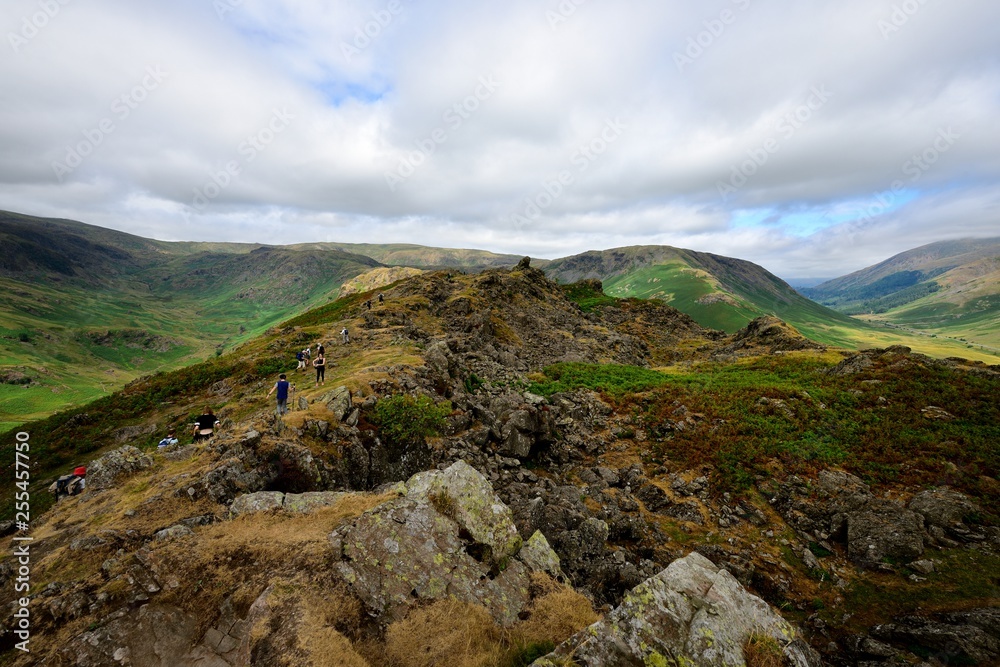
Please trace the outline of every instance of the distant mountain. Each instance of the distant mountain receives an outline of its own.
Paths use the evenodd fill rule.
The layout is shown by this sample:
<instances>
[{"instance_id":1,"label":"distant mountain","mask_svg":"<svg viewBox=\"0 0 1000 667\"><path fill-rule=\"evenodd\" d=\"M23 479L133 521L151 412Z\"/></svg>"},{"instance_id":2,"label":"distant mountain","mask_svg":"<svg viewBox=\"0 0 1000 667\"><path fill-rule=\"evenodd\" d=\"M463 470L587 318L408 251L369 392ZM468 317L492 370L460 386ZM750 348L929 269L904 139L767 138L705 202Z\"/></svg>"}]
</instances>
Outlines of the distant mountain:
<instances>
[{"instance_id":1,"label":"distant mountain","mask_svg":"<svg viewBox=\"0 0 1000 667\"><path fill-rule=\"evenodd\" d=\"M479 250L428 247L410 244L380 244L312 243L289 246L294 249L333 249L368 256L387 266L404 266L423 269L455 268L473 271L489 268L510 267L516 265L522 256L518 255L500 254ZM535 266L542 268L547 264L548 260L532 260Z\"/></svg>"},{"instance_id":2,"label":"distant mountain","mask_svg":"<svg viewBox=\"0 0 1000 667\"><path fill-rule=\"evenodd\" d=\"M656 298L667 302L691 316L702 325L732 333L761 315L774 315L794 325L806 335L821 342L844 344L848 342L833 334L839 328L858 326L849 318L806 299L783 281L760 266L744 260L665 246L636 246L602 251L593 251L551 262L544 270L549 276L561 282L571 283L583 279L598 279L603 281L605 291L609 296L624 297Z\"/></svg>"},{"instance_id":3,"label":"distant mountain","mask_svg":"<svg viewBox=\"0 0 1000 667\"><path fill-rule=\"evenodd\" d=\"M801 291L805 295L842 312L893 325L956 338L968 343L1000 348L1000 238L968 239L935 243L902 253L876 265Z\"/></svg>"}]
</instances>

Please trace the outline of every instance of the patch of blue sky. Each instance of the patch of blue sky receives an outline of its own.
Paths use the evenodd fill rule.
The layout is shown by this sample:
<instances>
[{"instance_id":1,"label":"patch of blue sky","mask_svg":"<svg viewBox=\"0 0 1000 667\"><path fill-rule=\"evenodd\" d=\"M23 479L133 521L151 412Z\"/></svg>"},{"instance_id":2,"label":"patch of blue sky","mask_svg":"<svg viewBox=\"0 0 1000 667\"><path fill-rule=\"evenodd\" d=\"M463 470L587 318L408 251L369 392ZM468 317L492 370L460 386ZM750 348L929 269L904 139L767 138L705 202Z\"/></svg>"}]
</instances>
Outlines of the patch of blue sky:
<instances>
[{"instance_id":1,"label":"patch of blue sky","mask_svg":"<svg viewBox=\"0 0 1000 667\"><path fill-rule=\"evenodd\" d=\"M764 208L762 209L739 209L732 212L730 223L731 228L736 229L740 229L769 226L773 223L773 219L775 215L775 210L770 208Z\"/></svg>"},{"instance_id":2,"label":"patch of blue sky","mask_svg":"<svg viewBox=\"0 0 1000 667\"><path fill-rule=\"evenodd\" d=\"M355 101L364 104L373 104L380 101L392 92L392 87L387 81L376 81L364 83L330 80L310 84L322 97L328 105L338 107L350 101Z\"/></svg>"}]
</instances>

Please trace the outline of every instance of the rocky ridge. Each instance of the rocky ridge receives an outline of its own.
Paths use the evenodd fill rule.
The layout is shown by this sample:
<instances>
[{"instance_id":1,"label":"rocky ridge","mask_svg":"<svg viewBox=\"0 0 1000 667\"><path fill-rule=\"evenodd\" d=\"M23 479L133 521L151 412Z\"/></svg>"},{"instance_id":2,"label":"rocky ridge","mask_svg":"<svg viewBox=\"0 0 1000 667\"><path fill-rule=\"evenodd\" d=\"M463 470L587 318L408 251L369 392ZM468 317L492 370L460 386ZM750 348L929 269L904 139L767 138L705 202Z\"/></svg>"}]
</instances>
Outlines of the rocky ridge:
<instances>
[{"instance_id":1,"label":"rocky ridge","mask_svg":"<svg viewBox=\"0 0 1000 667\"><path fill-rule=\"evenodd\" d=\"M699 664L718 664L690 634L706 627L729 639L715 647L729 661L742 652L748 629L764 625L792 664L817 664L804 640L837 665L909 660L912 645L954 660L988 657L997 634L990 606L941 615L906 615L853 635L831 627L804 604L819 590L812 577L828 577L845 586L868 575L899 579L943 567L935 552L954 549L989 554L1000 541L997 530L968 520L984 510L966 496L944 486L885 498L849 472L829 468L809 477L758 479L759 497L731 497L714 489L710 468L662 470L629 451L630 419L597 393L579 390L542 397L526 391L525 376L559 360L638 365L703 358L774 329L773 322L727 339L661 304L619 302L598 314L582 312L539 272L524 264L515 269L468 276L438 272L405 281L388 292L386 306L369 312L359 304L348 322L364 352L330 346L333 363L347 368L357 356L389 347L400 352L343 370L345 385L300 392L294 413L279 422L234 380L226 384L226 428L210 443L147 455L131 446L111 451L90 467L99 476L92 494L59 503L39 529L37 554L45 587L37 595L38 635L66 648L48 653L45 664L307 664L318 597L333 592L358 614L318 624L358 660L378 665L372 646L425 606L447 598L486 609L493 624L515 628L539 606L540 576L570 584L610 621L592 628L629 649L613 658L596 652L588 664L631 664L683 655ZM450 401L452 410L438 436L418 445L390 441L373 421L378 403L401 393ZM846 358L843 368L926 363L898 349ZM755 619L714 626L702 616L722 598ZM678 641L651 650L638 619L663 621ZM802 613L802 628L793 633L762 600ZM699 416L677 407L675 428L706 428ZM544 661L589 650L578 635ZM75 574L62 570L67 554L83 562ZM8 561L0 565L0 578L13 576ZM645 599L656 599L656 613L650 613ZM298 331L279 332L294 341Z\"/></svg>"}]
</instances>

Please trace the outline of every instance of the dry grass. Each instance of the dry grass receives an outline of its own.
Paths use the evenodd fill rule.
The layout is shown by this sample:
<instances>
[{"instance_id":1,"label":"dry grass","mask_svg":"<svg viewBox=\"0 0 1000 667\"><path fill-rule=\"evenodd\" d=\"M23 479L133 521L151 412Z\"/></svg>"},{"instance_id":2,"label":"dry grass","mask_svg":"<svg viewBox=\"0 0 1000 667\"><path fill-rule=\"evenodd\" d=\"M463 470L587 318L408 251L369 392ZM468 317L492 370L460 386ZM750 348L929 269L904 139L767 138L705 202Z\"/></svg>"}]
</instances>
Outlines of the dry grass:
<instances>
[{"instance_id":1,"label":"dry grass","mask_svg":"<svg viewBox=\"0 0 1000 667\"><path fill-rule=\"evenodd\" d=\"M405 619L392 624L388 629L386 639L386 655L397 667L436 667L442 665L453 667L489 667L497 663L504 650L502 633L486 610L479 606L453 600L443 600L415 610Z\"/></svg>"},{"instance_id":2,"label":"dry grass","mask_svg":"<svg viewBox=\"0 0 1000 667\"><path fill-rule=\"evenodd\" d=\"M275 573L296 571L318 576L329 569L332 556L327 538L330 532L343 522L396 497L394 493L379 495L352 494L344 497L335 505L302 515L290 515L280 512L244 516L200 529L197 541L177 540L166 543L152 555L166 571L174 572L181 585L164 593L172 601L203 618L219 607L224 599L238 590L253 598L260 594Z\"/></svg>"},{"instance_id":3,"label":"dry grass","mask_svg":"<svg viewBox=\"0 0 1000 667\"><path fill-rule=\"evenodd\" d=\"M786 663L781 647L776 639L769 635L758 632L752 632L744 643L743 649L744 657L747 667L784 667Z\"/></svg>"},{"instance_id":4,"label":"dry grass","mask_svg":"<svg viewBox=\"0 0 1000 667\"><path fill-rule=\"evenodd\" d=\"M532 588L539 591L540 595L533 600L526 610L529 614L528 618L517 625L514 630L521 644L529 644L550 641L557 645L583 629L598 621L599 617L594 611L588 599L568 586L556 582L544 573L532 574Z\"/></svg>"},{"instance_id":5,"label":"dry grass","mask_svg":"<svg viewBox=\"0 0 1000 667\"><path fill-rule=\"evenodd\" d=\"M338 628L345 627L357 628L361 622L361 608L359 602L336 589L323 597L314 595L305 599L302 606L303 612L298 634L300 643L310 655L312 667L371 667L370 663L356 651L352 643Z\"/></svg>"}]
</instances>

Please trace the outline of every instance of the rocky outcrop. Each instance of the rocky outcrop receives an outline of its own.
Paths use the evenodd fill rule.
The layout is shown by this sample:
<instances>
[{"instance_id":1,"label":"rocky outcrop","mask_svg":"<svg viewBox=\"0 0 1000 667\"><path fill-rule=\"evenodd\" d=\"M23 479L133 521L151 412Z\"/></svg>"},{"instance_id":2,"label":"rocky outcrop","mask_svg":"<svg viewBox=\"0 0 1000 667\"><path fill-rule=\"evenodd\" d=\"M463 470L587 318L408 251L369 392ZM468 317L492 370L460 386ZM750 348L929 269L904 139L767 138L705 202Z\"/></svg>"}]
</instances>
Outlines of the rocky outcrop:
<instances>
[{"instance_id":1,"label":"rocky outcrop","mask_svg":"<svg viewBox=\"0 0 1000 667\"><path fill-rule=\"evenodd\" d=\"M713 358L730 358L750 355L771 354L804 350L821 350L825 347L806 338L793 328L778 318L771 316L763 316L755 319L742 329L733 335L729 343L721 347L712 354Z\"/></svg>"},{"instance_id":2,"label":"rocky outcrop","mask_svg":"<svg viewBox=\"0 0 1000 667\"><path fill-rule=\"evenodd\" d=\"M699 666L744 665L743 644L753 634L764 635L774 640L788 664L798 667L817 667L821 664L818 656L798 635L795 628L781 618L764 601L745 590L727 571L716 566L703 556L693 553L672 563L658 575L641 584L626 595L622 603L602 620L577 634L562 644L552 653L532 663L534 667L555 667L570 659L581 667L607 667L621 665L682 665Z\"/></svg>"},{"instance_id":3,"label":"rocky outcrop","mask_svg":"<svg viewBox=\"0 0 1000 667\"><path fill-rule=\"evenodd\" d=\"M87 470L87 487L94 490L107 489L117 485L126 478L153 465L153 459L138 449L132 446L125 446L112 451L91 463Z\"/></svg>"},{"instance_id":4,"label":"rocky outcrop","mask_svg":"<svg viewBox=\"0 0 1000 667\"><path fill-rule=\"evenodd\" d=\"M785 483L771 502L789 524L805 537L821 544L828 540L840 541L846 545L848 556L855 563L869 569L885 569L891 563L904 563L918 559L923 553L926 534L923 517L900 503L876 498L867 484L854 475L841 471L826 470L819 473L815 486L811 488L803 479L793 476Z\"/></svg>"},{"instance_id":5,"label":"rocky outcrop","mask_svg":"<svg viewBox=\"0 0 1000 667\"><path fill-rule=\"evenodd\" d=\"M480 473L461 461L444 470L419 474L406 483L406 495L376 508L330 534L339 574L375 617L388 621L402 619L413 605L433 600L451 598L484 606L499 624L511 625L528 601L531 570L556 571L558 560L540 533L530 539L531 546L523 559L520 555L522 544L509 511Z\"/></svg>"},{"instance_id":6,"label":"rocky outcrop","mask_svg":"<svg viewBox=\"0 0 1000 667\"><path fill-rule=\"evenodd\" d=\"M876 638L915 649L920 647L922 653L932 655L940 664L955 665L991 664L1000 654L1000 608L995 607L941 614L934 618L915 616L902 617L889 624L878 625L870 631Z\"/></svg>"},{"instance_id":7,"label":"rocky outcrop","mask_svg":"<svg viewBox=\"0 0 1000 667\"><path fill-rule=\"evenodd\" d=\"M247 514L252 514L279 509L294 513L308 513L324 507L332 506L347 494L342 492L309 492L301 494L287 494L275 491L263 491L240 496L235 499L230 508L230 516L234 517Z\"/></svg>"},{"instance_id":8,"label":"rocky outcrop","mask_svg":"<svg viewBox=\"0 0 1000 667\"><path fill-rule=\"evenodd\" d=\"M877 500L866 504L863 509L848 514L845 519L846 525L848 556L853 562L870 569L876 569L886 563L904 563L918 559L924 553L924 540L923 519L919 514L903 508L899 503Z\"/></svg>"}]
</instances>

